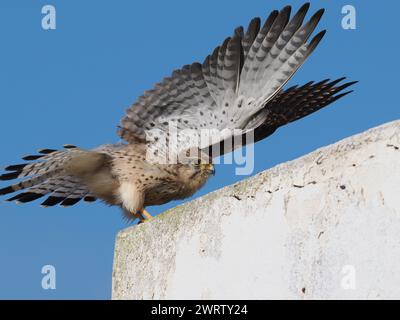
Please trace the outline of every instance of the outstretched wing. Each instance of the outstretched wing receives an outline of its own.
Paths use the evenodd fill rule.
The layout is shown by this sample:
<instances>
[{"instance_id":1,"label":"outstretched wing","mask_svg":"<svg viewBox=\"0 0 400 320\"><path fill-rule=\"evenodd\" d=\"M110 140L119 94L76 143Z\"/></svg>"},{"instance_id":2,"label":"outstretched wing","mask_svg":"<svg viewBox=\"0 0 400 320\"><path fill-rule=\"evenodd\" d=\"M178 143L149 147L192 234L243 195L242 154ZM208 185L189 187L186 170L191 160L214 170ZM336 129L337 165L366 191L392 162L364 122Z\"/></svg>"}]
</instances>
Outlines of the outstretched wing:
<instances>
[{"instance_id":1,"label":"outstretched wing","mask_svg":"<svg viewBox=\"0 0 400 320\"><path fill-rule=\"evenodd\" d=\"M207 57L203 64L195 63L174 71L172 75L156 85L153 89L144 93L127 112L120 125L119 135L129 142L146 140L150 146L155 144L164 134L168 143L170 129L174 128L179 132L189 129L199 133L203 129L225 131L227 136L221 136L221 141L230 135L230 130L239 129L252 130L261 123L253 121L254 116L276 95L316 47L326 31L319 32L311 41L307 42L318 23L323 13L322 9L318 11L303 25L303 21L309 8L309 4L304 4L290 20L291 7L287 6L280 11L273 11L261 27L259 18L252 19L245 34L242 27L236 28L233 36L228 38ZM196 147L204 148L209 145L198 145L198 140L185 137L177 145L180 150ZM160 152L159 148L154 152Z\"/></svg>"},{"instance_id":2,"label":"outstretched wing","mask_svg":"<svg viewBox=\"0 0 400 320\"><path fill-rule=\"evenodd\" d=\"M272 134L280 127L309 115L334 102L352 92L352 90L348 91L343 91L357 82L357 81L348 82L340 84L345 78L340 78L333 81L326 79L317 83L311 81L302 86L294 86L284 91L281 91L269 102L265 106L260 112L262 121L249 135L244 134L235 139L228 139L202 150L214 158L223 155L247 144L260 141ZM257 121L258 115L253 117Z\"/></svg>"}]
</instances>

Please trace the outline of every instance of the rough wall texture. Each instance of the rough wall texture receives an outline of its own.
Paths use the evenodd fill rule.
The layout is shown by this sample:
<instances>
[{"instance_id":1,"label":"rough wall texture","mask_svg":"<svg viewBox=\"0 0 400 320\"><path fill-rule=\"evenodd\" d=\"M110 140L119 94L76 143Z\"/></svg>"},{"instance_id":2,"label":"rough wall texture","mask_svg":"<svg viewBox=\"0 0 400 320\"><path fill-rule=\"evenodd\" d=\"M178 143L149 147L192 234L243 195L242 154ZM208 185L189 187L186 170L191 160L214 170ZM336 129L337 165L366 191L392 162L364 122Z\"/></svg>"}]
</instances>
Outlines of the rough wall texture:
<instances>
[{"instance_id":1,"label":"rough wall texture","mask_svg":"<svg viewBox=\"0 0 400 320\"><path fill-rule=\"evenodd\" d=\"M113 299L319 299L352 298L357 299L400 298L400 121L384 125L318 150L297 160L283 164L243 181L166 212L150 222L124 230L117 235L113 277Z\"/></svg>"}]
</instances>

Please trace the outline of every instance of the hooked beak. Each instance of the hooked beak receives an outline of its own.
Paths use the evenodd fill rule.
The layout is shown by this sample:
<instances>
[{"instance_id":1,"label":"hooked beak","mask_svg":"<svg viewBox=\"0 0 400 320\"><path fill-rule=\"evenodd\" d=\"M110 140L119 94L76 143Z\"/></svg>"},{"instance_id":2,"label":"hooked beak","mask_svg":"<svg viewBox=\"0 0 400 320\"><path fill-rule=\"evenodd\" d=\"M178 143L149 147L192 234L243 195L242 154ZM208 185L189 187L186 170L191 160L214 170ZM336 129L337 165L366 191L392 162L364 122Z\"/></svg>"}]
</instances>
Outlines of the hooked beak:
<instances>
[{"instance_id":1,"label":"hooked beak","mask_svg":"<svg viewBox=\"0 0 400 320\"><path fill-rule=\"evenodd\" d=\"M215 168L213 164L207 164L206 166L206 170L211 174L214 176L215 174Z\"/></svg>"}]
</instances>

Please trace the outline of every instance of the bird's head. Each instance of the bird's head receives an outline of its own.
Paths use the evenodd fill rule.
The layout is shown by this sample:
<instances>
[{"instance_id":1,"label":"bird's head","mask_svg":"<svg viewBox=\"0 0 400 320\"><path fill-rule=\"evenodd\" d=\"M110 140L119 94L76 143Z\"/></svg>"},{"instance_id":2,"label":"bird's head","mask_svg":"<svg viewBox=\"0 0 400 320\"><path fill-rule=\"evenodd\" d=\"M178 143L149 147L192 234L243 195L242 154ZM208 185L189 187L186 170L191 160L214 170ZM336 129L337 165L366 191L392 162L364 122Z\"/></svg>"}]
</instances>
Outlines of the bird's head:
<instances>
[{"instance_id":1,"label":"bird's head","mask_svg":"<svg viewBox=\"0 0 400 320\"><path fill-rule=\"evenodd\" d=\"M207 177L215 174L215 168L210 157L205 153L200 150L199 150L193 154L188 154L186 158L185 159L192 172L195 174L199 174Z\"/></svg>"},{"instance_id":2,"label":"bird's head","mask_svg":"<svg viewBox=\"0 0 400 320\"><path fill-rule=\"evenodd\" d=\"M210 157L205 153L200 150L196 151L198 152L187 153L180 167L180 175L184 178L189 182L196 184L203 184L210 176L215 174L215 168Z\"/></svg>"},{"instance_id":3,"label":"bird's head","mask_svg":"<svg viewBox=\"0 0 400 320\"><path fill-rule=\"evenodd\" d=\"M214 164L208 163L202 163L197 159L190 159L188 163L179 165L178 174L180 181L184 184L184 189L182 190L182 194L185 197L191 196L203 186L205 185L210 176L215 174Z\"/></svg>"},{"instance_id":4,"label":"bird's head","mask_svg":"<svg viewBox=\"0 0 400 320\"><path fill-rule=\"evenodd\" d=\"M189 164L192 168L193 171L206 176L215 175L215 168L213 164L211 163L199 163L199 161L194 160L193 162Z\"/></svg>"}]
</instances>

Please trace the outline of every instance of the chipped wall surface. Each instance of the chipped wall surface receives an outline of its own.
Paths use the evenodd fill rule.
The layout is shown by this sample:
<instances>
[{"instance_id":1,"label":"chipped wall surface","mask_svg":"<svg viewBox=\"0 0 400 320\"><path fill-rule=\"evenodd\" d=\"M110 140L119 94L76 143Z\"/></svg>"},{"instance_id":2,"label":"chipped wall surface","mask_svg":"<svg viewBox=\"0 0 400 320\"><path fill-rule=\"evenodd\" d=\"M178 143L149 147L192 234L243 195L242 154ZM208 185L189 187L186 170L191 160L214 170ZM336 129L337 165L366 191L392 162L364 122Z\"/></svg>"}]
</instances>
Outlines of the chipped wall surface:
<instances>
[{"instance_id":1,"label":"chipped wall surface","mask_svg":"<svg viewBox=\"0 0 400 320\"><path fill-rule=\"evenodd\" d=\"M370 130L314 152L299 159L280 165L234 185L222 189L191 202L168 211L149 222L122 231L117 235L113 276L113 299L345 299L400 298L400 120Z\"/></svg>"}]
</instances>

